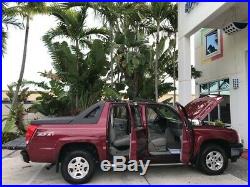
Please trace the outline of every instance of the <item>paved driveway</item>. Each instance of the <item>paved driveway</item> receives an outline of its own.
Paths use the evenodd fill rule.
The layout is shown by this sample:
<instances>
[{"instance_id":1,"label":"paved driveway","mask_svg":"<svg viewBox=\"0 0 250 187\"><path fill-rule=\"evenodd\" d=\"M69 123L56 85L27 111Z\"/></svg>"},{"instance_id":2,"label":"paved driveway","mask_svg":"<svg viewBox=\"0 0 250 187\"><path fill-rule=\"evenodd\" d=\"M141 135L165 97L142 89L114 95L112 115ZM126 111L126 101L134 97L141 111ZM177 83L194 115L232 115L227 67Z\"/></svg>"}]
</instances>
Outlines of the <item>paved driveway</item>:
<instances>
[{"instance_id":1,"label":"paved driveway","mask_svg":"<svg viewBox=\"0 0 250 187\"><path fill-rule=\"evenodd\" d=\"M187 166L153 166L149 168L145 176L140 176L139 173L129 172L102 172L99 168L90 182L90 184L247 184L248 178L248 161L245 159L241 159L235 163L229 163L229 167L223 175L217 176L208 176L201 173L195 169ZM60 173L55 173L55 167L53 167L49 170L45 169L48 164L32 163L24 163L18 151L13 153L13 151L3 150L2 153L2 183L5 184L66 184L62 177Z\"/></svg>"}]
</instances>

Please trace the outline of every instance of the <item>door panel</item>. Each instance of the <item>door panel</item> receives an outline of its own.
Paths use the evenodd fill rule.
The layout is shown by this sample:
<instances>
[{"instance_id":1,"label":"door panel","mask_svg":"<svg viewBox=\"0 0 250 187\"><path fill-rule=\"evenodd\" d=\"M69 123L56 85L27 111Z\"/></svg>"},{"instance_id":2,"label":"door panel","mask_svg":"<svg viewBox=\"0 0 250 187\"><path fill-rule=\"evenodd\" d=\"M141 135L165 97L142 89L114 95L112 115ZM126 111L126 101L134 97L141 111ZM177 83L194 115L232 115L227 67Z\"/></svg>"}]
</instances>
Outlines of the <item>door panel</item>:
<instances>
[{"instance_id":1,"label":"door panel","mask_svg":"<svg viewBox=\"0 0 250 187\"><path fill-rule=\"evenodd\" d=\"M144 158L147 144L147 141L146 130L143 124L142 118L142 114L140 106L132 104L129 104L128 109L129 107L129 111L131 122L131 137L130 148L130 152L129 156L130 160L137 160L142 159Z\"/></svg>"},{"instance_id":2,"label":"door panel","mask_svg":"<svg viewBox=\"0 0 250 187\"><path fill-rule=\"evenodd\" d=\"M186 125L184 125L182 130L181 147L180 161L184 163L184 164L188 164L190 160L190 158L192 151L192 144L191 129L190 131L187 127L186 129Z\"/></svg>"},{"instance_id":3,"label":"door panel","mask_svg":"<svg viewBox=\"0 0 250 187\"><path fill-rule=\"evenodd\" d=\"M176 106L182 121L183 121L182 135L181 140L181 146L180 161L184 163L184 164L188 164L190 160L191 154L192 156L193 146L193 136L192 127L189 127L189 122L185 113L185 108L181 105L178 103L176 103Z\"/></svg>"}]
</instances>

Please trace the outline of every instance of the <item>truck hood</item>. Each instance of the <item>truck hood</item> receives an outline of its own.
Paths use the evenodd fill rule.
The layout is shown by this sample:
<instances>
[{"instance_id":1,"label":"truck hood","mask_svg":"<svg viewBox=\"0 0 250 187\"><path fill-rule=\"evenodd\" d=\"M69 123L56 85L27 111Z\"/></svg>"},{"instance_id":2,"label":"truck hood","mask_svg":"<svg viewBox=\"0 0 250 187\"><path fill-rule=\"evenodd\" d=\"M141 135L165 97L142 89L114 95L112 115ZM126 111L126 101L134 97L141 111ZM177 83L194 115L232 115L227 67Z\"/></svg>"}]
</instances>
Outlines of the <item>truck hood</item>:
<instances>
[{"instance_id":1,"label":"truck hood","mask_svg":"<svg viewBox=\"0 0 250 187\"><path fill-rule=\"evenodd\" d=\"M220 96L216 96L210 95L209 96L205 96L200 98L198 98L194 100L189 103L184 107L186 111L188 118L191 119L203 120L223 99L224 98Z\"/></svg>"}]
</instances>

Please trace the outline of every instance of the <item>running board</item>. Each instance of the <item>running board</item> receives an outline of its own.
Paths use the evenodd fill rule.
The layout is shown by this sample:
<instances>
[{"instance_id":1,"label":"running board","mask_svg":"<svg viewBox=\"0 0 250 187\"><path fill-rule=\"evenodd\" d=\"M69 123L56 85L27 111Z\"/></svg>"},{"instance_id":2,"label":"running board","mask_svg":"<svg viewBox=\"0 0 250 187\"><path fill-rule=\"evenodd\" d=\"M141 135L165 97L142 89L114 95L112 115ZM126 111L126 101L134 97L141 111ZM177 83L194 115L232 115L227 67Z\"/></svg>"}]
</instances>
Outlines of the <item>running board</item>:
<instances>
[{"instance_id":1,"label":"running board","mask_svg":"<svg viewBox=\"0 0 250 187\"><path fill-rule=\"evenodd\" d=\"M150 154L155 156L160 155L173 155L178 154L176 155L180 154L181 150L179 149L168 149L168 151L160 152L150 152Z\"/></svg>"},{"instance_id":2,"label":"running board","mask_svg":"<svg viewBox=\"0 0 250 187\"><path fill-rule=\"evenodd\" d=\"M171 155L171 152L167 151L165 152L149 152L151 156L152 155L156 156L159 155Z\"/></svg>"},{"instance_id":3,"label":"running board","mask_svg":"<svg viewBox=\"0 0 250 187\"><path fill-rule=\"evenodd\" d=\"M169 149L168 147L169 152L172 154L180 154L181 150L179 149Z\"/></svg>"},{"instance_id":4,"label":"running board","mask_svg":"<svg viewBox=\"0 0 250 187\"><path fill-rule=\"evenodd\" d=\"M172 166L181 165L185 165L182 163L160 163L158 164L151 164L148 166Z\"/></svg>"}]
</instances>

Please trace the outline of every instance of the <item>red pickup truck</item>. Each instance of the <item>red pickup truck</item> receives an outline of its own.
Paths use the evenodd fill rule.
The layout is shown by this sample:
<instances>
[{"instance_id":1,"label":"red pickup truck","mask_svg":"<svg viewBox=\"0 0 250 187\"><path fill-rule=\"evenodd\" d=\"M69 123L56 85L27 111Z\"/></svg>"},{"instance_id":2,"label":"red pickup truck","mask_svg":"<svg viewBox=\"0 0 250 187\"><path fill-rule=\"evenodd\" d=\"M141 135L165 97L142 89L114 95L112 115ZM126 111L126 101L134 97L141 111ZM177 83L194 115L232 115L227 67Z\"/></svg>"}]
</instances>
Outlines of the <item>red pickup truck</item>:
<instances>
[{"instance_id":1,"label":"red pickup truck","mask_svg":"<svg viewBox=\"0 0 250 187\"><path fill-rule=\"evenodd\" d=\"M123 156L131 160L150 160L152 164L159 164L180 163L194 165L206 174L213 175L221 174L227 168L229 158L233 163L241 156L243 149L238 133L234 129L204 124L203 120L221 101L223 97L215 96L206 96L194 100L184 107L177 103L175 107L164 104L151 102L113 101L102 101L93 105L75 117L63 117L47 119L34 120L28 127L26 137L26 148L21 153L25 162L42 162L56 164L57 172L60 167L63 178L70 183L85 183L89 181L99 163L104 160L112 160L114 156ZM194 125L194 121L199 121L199 125Z\"/></svg>"}]
</instances>

